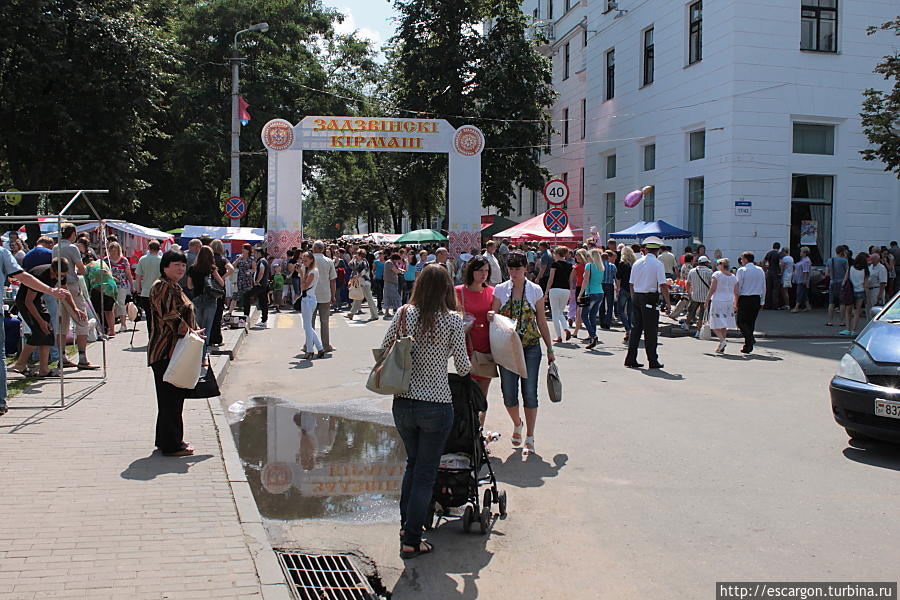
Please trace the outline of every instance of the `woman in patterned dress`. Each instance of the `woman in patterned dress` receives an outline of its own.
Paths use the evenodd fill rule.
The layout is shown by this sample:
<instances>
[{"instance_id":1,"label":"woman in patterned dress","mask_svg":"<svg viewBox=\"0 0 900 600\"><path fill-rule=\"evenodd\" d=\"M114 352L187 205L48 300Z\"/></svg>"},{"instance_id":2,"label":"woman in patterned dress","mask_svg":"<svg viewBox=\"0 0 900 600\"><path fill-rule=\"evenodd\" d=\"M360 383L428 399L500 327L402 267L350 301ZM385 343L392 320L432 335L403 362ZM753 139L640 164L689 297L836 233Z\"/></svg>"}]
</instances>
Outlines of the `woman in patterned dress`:
<instances>
[{"instance_id":1,"label":"woman in patterned dress","mask_svg":"<svg viewBox=\"0 0 900 600\"><path fill-rule=\"evenodd\" d=\"M255 262L251 255L252 247L248 244L244 244L242 248L241 256L235 261L234 266L237 273L237 285L235 294L231 301L231 311L240 300L240 306L244 305L243 299L245 294L254 286Z\"/></svg>"}]
</instances>

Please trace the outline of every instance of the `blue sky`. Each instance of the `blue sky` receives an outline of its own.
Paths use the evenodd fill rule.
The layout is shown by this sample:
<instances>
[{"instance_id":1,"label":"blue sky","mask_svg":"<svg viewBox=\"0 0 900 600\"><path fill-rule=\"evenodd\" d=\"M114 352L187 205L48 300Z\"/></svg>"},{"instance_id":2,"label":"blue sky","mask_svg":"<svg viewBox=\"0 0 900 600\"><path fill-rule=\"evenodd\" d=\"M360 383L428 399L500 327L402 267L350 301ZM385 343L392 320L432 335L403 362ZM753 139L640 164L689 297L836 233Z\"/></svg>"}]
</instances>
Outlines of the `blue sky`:
<instances>
[{"instance_id":1,"label":"blue sky","mask_svg":"<svg viewBox=\"0 0 900 600\"><path fill-rule=\"evenodd\" d=\"M325 0L325 4L332 6L347 16L343 24L336 29L341 32L351 32L358 29L360 37L368 39L375 43L376 48L380 48L393 35L395 26L391 19L396 14L389 0Z\"/></svg>"}]
</instances>

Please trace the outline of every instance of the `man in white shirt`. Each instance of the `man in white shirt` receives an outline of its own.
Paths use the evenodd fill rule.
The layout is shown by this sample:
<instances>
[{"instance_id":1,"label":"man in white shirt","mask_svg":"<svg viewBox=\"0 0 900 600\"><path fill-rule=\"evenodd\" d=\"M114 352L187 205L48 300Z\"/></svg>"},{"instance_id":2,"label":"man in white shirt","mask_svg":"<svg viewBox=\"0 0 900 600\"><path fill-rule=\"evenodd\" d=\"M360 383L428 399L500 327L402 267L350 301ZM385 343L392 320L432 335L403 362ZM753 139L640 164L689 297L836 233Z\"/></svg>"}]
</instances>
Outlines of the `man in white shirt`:
<instances>
[{"instance_id":1,"label":"man in white shirt","mask_svg":"<svg viewBox=\"0 0 900 600\"><path fill-rule=\"evenodd\" d=\"M887 269L881 262L881 257L876 251L869 256L869 274L866 283L867 287L866 291L867 303L868 310L883 303L884 294L888 279Z\"/></svg>"},{"instance_id":2,"label":"man in white shirt","mask_svg":"<svg viewBox=\"0 0 900 600\"><path fill-rule=\"evenodd\" d=\"M490 285L494 286L499 285L503 281L501 268L498 260L495 255L497 246L493 240L489 240L485 246L486 250L484 257L488 262L490 266Z\"/></svg>"},{"instance_id":3,"label":"man in white shirt","mask_svg":"<svg viewBox=\"0 0 900 600\"><path fill-rule=\"evenodd\" d=\"M331 306L336 300L336 284L337 272L333 261L324 255L325 243L318 239L313 245L312 249L319 275L316 287L313 292L316 298L317 306L312 318L312 324L314 328L317 313L320 320L320 339L326 352L332 352L336 350L330 345L329 322Z\"/></svg>"},{"instance_id":4,"label":"man in white shirt","mask_svg":"<svg viewBox=\"0 0 900 600\"><path fill-rule=\"evenodd\" d=\"M630 277L630 285L633 301L633 321L625 363L627 368L640 368L644 365L637 362L637 350L643 332L645 350L650 369L660 369L664 366L658 361L657 348L659 313L659 294L661 290L666 306L666 313L670 313L671 305L664 267L657 257L662 241L654 235L645 239L643 244L646 254L634 263Z\"/></svg>"},{"instance_id":5,"label":"man in white shirt","mask_svg":"<svg viewBox=\"0 0 900 600\"><path fill-rule=\"evenodd\" d=\"M663 264L666 277L675 280L677 259L671 251L671 246L663 246L662 251L659 255L659 261Z\"/></svg>"},{"instance_id":6,"label":"man in white shirt","mask_svg":"<svg viewBox=\"0 0 900 600\"><path fill-rule=\"evenodd\" d=\"M737 282L734 288L735 301L736 323L744 338L744 345L740 352L746 354L752 353L755 343L754 331L757 317L766 294L766 279L765 272L754 263L756 257L750 252L744 252L741 256L743 266L738 269L736 274Z\"/></svg>"}]
</instances>

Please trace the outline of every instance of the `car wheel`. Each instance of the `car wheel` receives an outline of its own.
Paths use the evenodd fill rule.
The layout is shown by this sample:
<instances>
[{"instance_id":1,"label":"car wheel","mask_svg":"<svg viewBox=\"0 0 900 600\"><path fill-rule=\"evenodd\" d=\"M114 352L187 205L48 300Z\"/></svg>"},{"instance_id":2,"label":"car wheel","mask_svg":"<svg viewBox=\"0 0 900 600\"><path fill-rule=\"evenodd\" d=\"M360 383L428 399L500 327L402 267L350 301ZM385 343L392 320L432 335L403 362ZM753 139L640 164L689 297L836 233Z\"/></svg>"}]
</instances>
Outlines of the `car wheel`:
<instances>
[{"instance_id":1,"label":"car wheel","mask_svg":"<svg viewBox=\"0 0 900 600\"><path fill-rule=\"evenodd\" d=\"M846 432L850 438L853 440L864 441L873 439L869 436L860 432L847 428L845 428Z\"/></svg>"}]
</instances>

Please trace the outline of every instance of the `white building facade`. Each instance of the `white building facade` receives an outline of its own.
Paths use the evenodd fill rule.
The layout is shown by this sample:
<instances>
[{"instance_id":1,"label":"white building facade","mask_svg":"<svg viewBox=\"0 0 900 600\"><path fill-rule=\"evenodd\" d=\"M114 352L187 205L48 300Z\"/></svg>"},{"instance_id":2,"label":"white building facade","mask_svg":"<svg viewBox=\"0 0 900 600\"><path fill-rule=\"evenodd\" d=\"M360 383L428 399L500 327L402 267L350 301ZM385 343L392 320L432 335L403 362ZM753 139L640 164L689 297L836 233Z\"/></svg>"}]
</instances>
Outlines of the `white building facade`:
<instances>
[{"instance_id":1,"label":"white building facade","mask_svg":"<svg viewBox=\"0 0 900 600\"><path fill-rule=\"evenodd\" d=\"M871 70L897 43L889 33L867 36L865 28L897 17L897 0L617 0L525 0L522 8L549 34L557 101L553 109L554 131L541 158L553 175L569 181L571 192L568 208L572 221L589 232L593 226L601 236L633 225L636 221L662 219L693 232L696 240L733 258L745 249L761 253L776 243L809 246L818 265L842 242L856 252L900 237L900 181L880 163L863 161L859 151L869 147L859 120L863 90L870 87L884 89L886 83ZM526 218L547 209L541 194L523 190L511 216ZM633 209L623 206L626 193L650 185L654 193Z\"/></svg>"}]
</instances>

